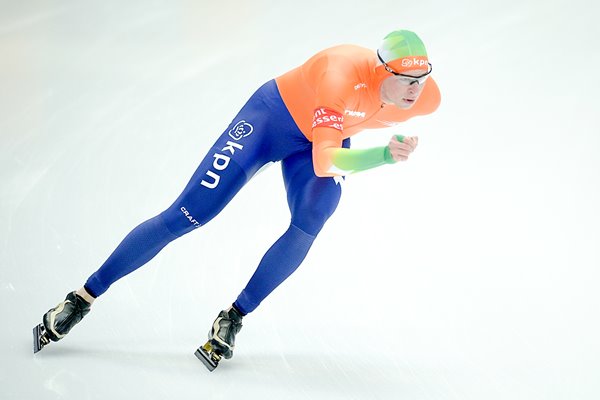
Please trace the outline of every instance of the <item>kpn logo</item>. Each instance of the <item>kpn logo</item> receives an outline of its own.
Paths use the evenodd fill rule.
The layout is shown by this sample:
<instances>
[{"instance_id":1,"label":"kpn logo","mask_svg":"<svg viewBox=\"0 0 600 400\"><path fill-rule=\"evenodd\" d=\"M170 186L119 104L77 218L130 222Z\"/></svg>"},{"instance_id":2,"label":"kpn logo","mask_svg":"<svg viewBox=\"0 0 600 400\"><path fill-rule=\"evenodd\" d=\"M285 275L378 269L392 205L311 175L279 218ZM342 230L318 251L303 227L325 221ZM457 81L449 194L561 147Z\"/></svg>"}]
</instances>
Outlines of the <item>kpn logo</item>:
<instances>
[{"instance_id":1,"label":"kpn logo","mask_svg":"<svg viewBox=\"0 0 600 400\"><path fill-rule=\"evenodd\" d=\"M252 133L254 129L252 125L244 120L240 120L229 132L229 136L235 140L239 140L238 141L244 137L248 136Z\"/></svg>"},{"instance_id":2,"label":"kpn logo","mask_svg":"<svg viewBox=\"0 0 600 400\"><path fill-rule=\"evenodd\" d=\"M405 68L413 67L417 68L421 67L425 67L429 64L426 58L407 57L402 59L401 64L402 67L407 67Z\"/></svg>"}]
</instances>

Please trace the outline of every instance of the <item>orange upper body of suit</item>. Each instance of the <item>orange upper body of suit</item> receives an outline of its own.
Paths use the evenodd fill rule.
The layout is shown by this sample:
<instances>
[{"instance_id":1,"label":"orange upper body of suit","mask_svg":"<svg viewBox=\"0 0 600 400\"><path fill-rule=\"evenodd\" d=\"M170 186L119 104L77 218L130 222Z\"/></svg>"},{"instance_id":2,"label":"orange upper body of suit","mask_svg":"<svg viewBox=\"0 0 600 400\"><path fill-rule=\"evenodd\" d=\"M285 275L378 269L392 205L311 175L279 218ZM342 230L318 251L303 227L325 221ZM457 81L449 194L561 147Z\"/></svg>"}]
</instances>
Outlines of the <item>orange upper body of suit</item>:
<instances>
[{"instance_id":1,"label":"orange upper body of suit","mask_svg":"<svg viewBox=\"0 0 600 400\"><path fill-rule=\"evenodd\" d=\"M309 141L313 142L313 155L315 171L320 176L332 176L341 174L330 171L336 150L349 150L340 148L343 139L350 137L365 129L383 128L393 126L415 116L433 113L440 103L440 93L437 85L431 77L425 81L423 89L418 99L410 109L401 109L392 104L384 104L381 99L380 88L382 81L391 76L378 62L376 53L372 50L353 45L339 45L317 53L302 65L276 78L276 82L282 98L295 122ZM317 123L319 117L327 116L338 115L335 126ZM343 117L340 122L339 114Z\"/></svg>"}]
</instances>

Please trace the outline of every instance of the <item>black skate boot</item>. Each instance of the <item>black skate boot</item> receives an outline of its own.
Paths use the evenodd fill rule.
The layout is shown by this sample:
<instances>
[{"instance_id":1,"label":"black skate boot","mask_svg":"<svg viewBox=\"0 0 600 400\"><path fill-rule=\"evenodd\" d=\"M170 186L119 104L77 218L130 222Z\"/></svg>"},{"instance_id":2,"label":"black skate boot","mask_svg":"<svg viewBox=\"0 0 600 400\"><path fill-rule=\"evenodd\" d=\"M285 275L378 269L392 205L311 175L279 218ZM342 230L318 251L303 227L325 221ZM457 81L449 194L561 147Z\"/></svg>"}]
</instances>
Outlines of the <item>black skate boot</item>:
<instances>
[{"instance_id":1,"label":"black skate boot","mask_svg":"<svg viewBox=\"0 0 600 400\"><path fill-rule=\"evenodd\" d=\"M60 303L55 307L49 310L43 317L43 323L34 328L34 353L36 353L51 341L57 342L64 337L90 310L91 304L85 300L74 292L70 292L66 297L64 301Z\"/></svg>"},{"instance_id":2,"label":"black skate boot","mask_svg":"<svg viewBox=\"0 0 600 400\"><path fill-rule=\"evenodd\" d=\"M195 354L205 365L210 371L214 370L217 366L221 358L230 359L233 355L233 351L235 343L235 337L242 327L242 313L233 306L228 309L220 312L209 332L208 339L204 346L198 348Z\"/></svg>"}]
</instances>

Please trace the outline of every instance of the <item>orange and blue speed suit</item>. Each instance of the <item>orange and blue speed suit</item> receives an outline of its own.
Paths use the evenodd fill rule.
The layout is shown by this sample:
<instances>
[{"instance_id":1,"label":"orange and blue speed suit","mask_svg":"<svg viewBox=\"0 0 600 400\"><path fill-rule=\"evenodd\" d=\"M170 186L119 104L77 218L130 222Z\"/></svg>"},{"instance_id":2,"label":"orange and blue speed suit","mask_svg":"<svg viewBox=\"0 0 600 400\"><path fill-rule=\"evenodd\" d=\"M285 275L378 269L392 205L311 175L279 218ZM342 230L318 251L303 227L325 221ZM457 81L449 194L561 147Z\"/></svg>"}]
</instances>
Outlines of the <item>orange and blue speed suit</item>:
<instances>
[{"instance_id":1,"label":"orange and blue speed suit","mask_svg":"<svg viewBox=\"0 0 600 400\"><path fill-rule=\"evenodd\" d=\"M255 92L218 139L200 164L182 193L169 208L133 229L85 284L86 290L95 297L103 294L111 284L146 263L171 241L203 225L216 216L261 167L270 162L280 161L292 220L287 230L264 255L252 277L235 302L235 306L244 314L253 311L267 295L296 270L305 257L318 233L335 210L341 196L340 175L371 168L391 161L385 147L361 150L350 149L350 137L365 129L389 127L415 116L431 113L437 108L441 97L434 79L428 79L419 98L410 110L404 110L381 103L379 91L381 83L390 74L377 65L375 52L358 46L342 45L319 52L302 65L265 84ZM238 236L237 227L232 227L232 235Z\"/></svg>"}]
</instances>

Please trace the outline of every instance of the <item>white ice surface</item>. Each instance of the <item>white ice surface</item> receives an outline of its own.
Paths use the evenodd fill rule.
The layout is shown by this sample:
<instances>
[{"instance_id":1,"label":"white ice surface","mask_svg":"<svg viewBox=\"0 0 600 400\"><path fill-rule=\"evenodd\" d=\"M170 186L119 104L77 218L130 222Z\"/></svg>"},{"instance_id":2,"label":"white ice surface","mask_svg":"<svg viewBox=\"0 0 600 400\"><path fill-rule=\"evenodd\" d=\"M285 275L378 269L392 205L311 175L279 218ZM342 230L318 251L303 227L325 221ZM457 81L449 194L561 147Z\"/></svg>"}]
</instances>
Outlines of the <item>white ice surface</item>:
<instances>
[{"instance_id":1,"label":"white ice surface","mask_svg":"<svg viewBox=\"0 0 600 400\"><path fill-rule=\"evenodd\" d=\"M600 399L600 254L600 129L597 94L600 88L599 5L591 0L477 1L232 1L0 1L0 399L511 399ZM94 311L61 342L32 355L31 328L70 290L78 288L134 226L167 207L179 193L214 140L253 91L265 81L301 63L315 51L342 42L375 48L384 34L399 27L417 31L426 42L444 102L436 113L387 130L364 132L353 140L353 147L383 145L391 134L420 135L419 148L409 162L352 176L345 184L342 200L302 267L245 320L235 357L210 374L193 355L218 311L237 297L266 249L286 228L289 217L278 165L257 176L213 222L171 244L145 267L115 284L94 306Z\"/></svg>"}]
</instances>

